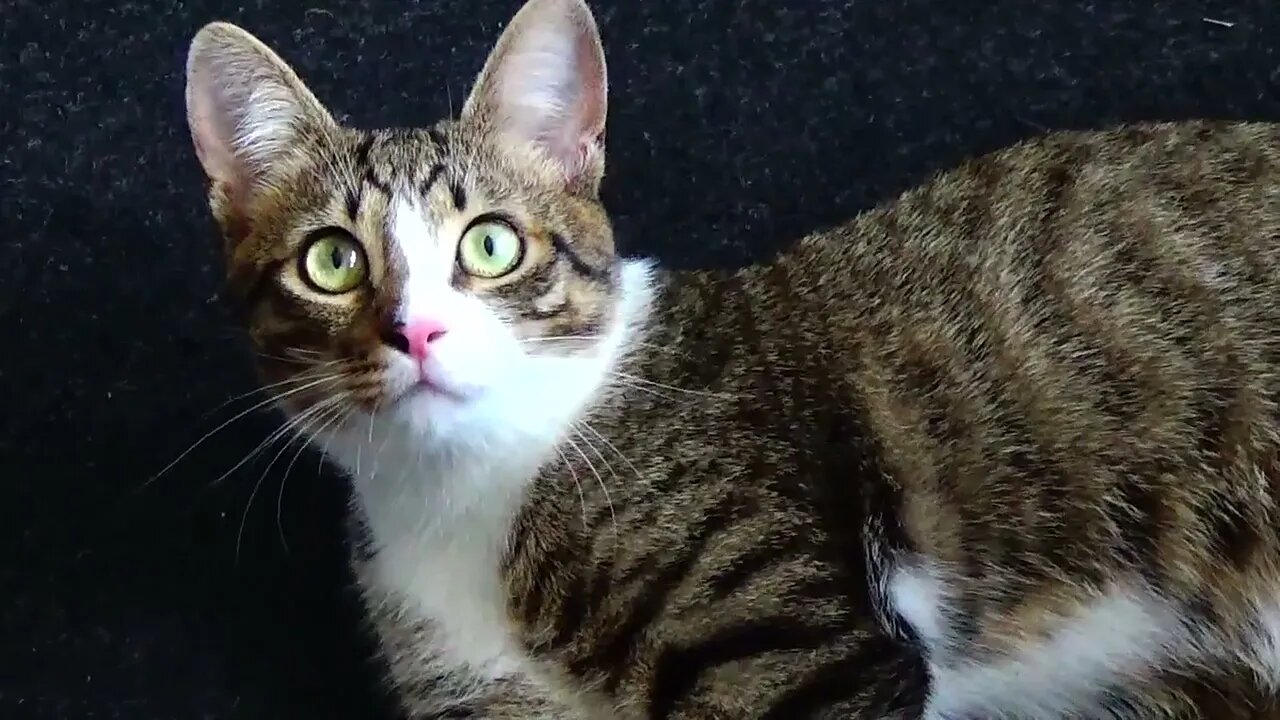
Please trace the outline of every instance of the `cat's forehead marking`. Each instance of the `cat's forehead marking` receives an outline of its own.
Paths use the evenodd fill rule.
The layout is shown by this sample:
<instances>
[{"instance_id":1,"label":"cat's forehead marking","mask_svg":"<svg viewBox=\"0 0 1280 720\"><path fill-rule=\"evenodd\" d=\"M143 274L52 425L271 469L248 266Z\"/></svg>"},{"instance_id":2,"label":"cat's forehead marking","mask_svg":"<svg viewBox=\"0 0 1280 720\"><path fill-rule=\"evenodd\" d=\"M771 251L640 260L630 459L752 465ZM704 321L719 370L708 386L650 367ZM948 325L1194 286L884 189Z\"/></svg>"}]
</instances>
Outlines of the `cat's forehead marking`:
<instances>
[{"instance_id":1,"label":"cat's forehead marking","mask_svg":"<svg viewBox=\"0 0 1280 720\"><path fill-rule=\"evenodd\" d=\"M392 200L390 210L390 242L404 265L404 289L402 310L408 317L430 312L433 299L450 289L449 281L452 273L455 245L452 241L451 228L458 223L447 218L437 223L430 222L421 203L403 194L397 194Z\"/></svg>"},{"instance_id":2,"label":"cat's forehead marking","mask_svg":"<svg viewBox=\"0 0 1280 720\"><path fill-rule=\"evenodd\" d=\"M383 130L364 133L351 145L336 169L346 177L345 209L348 217L355 220L371 195L390 205L401 193L445 204L452 200L453 210L465 209L467 195L456 167L457 162L447 135L439 127L423 131L403 131Z\"/></svg>"}]
</instances>

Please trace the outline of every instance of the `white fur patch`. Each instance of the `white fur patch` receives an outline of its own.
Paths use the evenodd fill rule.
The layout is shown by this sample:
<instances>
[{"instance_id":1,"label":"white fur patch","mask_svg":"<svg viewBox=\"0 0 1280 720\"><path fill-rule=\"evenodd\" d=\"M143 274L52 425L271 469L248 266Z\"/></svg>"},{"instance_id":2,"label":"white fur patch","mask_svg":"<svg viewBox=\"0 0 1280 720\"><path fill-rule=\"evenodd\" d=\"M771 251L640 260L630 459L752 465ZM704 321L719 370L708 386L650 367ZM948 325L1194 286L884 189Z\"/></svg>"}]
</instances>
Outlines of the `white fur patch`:
<instances>
[{"instance_id":1,"label":"white fur patch","mask_svg":"<svg viewBox=\"0 0 1280 720\"><path fill-rule=\"evenodd\" d=\"M405 261L409 273L406 289L405 314L421 313L431 309L426 304L430 298L447 290L458 238L447 232L459 223L441 223L438 228L429 224L420 203L404 197L397 197L390 210L391 220L390 234Z\"/></svg>"},{"instance_id":2,"label":"white fur patch","mask_svg":"<svg viewBox=\"0 0 1280 720\"><path fill-rule=\"evenodd\" d=\"M915 631L921 641L936 649L945 639L945 629L941 614L943 606L942 583L927 571L920 569L911 570L899 569L894 572L887 588L890 605Z\"/></svg>"},{"instance_id":3,"label":"white fur patch","mask_svg":"<svg viewBox=\"0 0 1280 720\"><path fill-rule=\"evenodd\" d=\"M1098 597L1071 614L1058 618L1058 625L1045 639L1026 645L991 662L978 663L949 641L950 630L946 625L943 603L948 594L940 574L917 568L896 570L888 590L895 611L913 627L926 646L933 685L926 710L928 720L942 720L953 717L1020 717L1025 718L1110 717L1101 705L1107 685L1128 678L1140 678L1174 658L1195 661L1205 656L1205 648L1196 643L1180 617L1168 604L1137 589L1117 588Z\"/></svg>"},{"instance_id":4,"label":"white fur patch","mask_svg":"<svg viewBox=\"0 0 1280 720\"><path fill-rule=\"evenodd\" d=\"M931 716L941 718L968 713L998 717L1005 713L1021 717L1059 717L1082 713L1090 717L1104 717L1103 711L1097 707L1101 691L1111 682L1142 675L1169 660L1171 653L1190 645L1175 614L1157 602L1118 592L1097 599L1074 616L1063 618L1061 626L1044 642L1026 647L1009 658L987 665L961 663L936 670L935 687L928 706Z\"/></svg>"},{"instance_id":5,"label":"white fur patch","mask_svg":"<svg viewBox=\"0 0 1280 720\"><path fill-rule=\"evenodd\" d=\"M621 298L617 313L593 354L565 358L527 354L510 327L480 300L449 287L456 236L443 224L434 228L415 203L402 199L395 201L391 235L408 264L404 317L409 321L425 314L445 324L448 333L433 344L432 367L451 386L466 389L465 401L426 394L411 396L374 416L352 421L320 440L352 476L358 502L362 505L376 554L372 562L376 582L405 603L404 610L435 621L446 658L468 665L483 676L501 676L522 662L510 632L498 570L510 524L538 467L555 456L557 444L609 380L609 370L628 349L646 315L652 292L650 265L640 260L623 264ZM416 372L408 358L388 372L407 385Z\"/></svg>"},{"instance_id":6,"label":"white fur patch","mask_svg":"<svg viewBox=\"0 0 1280 720\"><path fill-rule=\"evenodd\" d=\"M1280 592L1275 592L1273 596L1255 604L1258 608L1256 620L1258 630L1251 646L1245 649L1245 661L1273 691L1280 691Z\"/></svg>"}]
</instances>

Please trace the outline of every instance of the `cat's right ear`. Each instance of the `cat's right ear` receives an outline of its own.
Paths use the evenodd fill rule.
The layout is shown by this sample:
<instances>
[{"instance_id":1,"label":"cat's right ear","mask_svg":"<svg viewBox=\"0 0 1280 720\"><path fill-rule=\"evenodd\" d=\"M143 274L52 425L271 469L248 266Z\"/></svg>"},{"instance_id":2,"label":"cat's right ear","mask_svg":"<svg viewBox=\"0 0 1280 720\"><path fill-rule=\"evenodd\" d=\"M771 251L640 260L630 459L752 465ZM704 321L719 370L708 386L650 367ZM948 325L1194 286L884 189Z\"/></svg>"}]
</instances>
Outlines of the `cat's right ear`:
<instances>
[{"instance_id":1,"label":"cat's right ear","mask_svg":"<svg viewBox=\"0 0 1280 720\"><path fill-rule=\"evenodd\" d=\"M188 122L197 156L209 178L241 198L269 177L275 165L297 145L303 133L322 130L335 124L330 115L287 64L277 54L248 32L230 23L216 22L204 26L191 41L186 68L186 105Z\"/></svg>"}]
</instances>

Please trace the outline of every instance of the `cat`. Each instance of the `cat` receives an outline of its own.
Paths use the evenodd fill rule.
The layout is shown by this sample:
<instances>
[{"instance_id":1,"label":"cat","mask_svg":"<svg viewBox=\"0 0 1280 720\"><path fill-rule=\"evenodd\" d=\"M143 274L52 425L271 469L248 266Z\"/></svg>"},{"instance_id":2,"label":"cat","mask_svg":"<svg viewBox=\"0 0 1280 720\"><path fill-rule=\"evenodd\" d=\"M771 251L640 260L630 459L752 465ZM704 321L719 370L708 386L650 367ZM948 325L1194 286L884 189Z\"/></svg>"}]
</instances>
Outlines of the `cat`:
<instances>
[{"instance_id":1,"label":"cat","mask_svg":"<svg viewBox=\"0 0 1280 720\"><path fill-rule=\"evenodd\" d=\"M186 68L187 118L224 244L228 285L282 412L351 476L354 569L396 693L409 718L1017 718L1280 717L1280 540L1277 536L1280 427L1280 124L1191 120L1050 133L963 162L841 225L802 237L772 260L736 270L668 271L651 259L620 256L599 191L605 170L606 64L597 24L583 0L531 0L515 14L488 57L459 116L424 128L365 131L341 126L276 53L239 27L215 21L194 35Z\"/></svg>"}]
</instances>

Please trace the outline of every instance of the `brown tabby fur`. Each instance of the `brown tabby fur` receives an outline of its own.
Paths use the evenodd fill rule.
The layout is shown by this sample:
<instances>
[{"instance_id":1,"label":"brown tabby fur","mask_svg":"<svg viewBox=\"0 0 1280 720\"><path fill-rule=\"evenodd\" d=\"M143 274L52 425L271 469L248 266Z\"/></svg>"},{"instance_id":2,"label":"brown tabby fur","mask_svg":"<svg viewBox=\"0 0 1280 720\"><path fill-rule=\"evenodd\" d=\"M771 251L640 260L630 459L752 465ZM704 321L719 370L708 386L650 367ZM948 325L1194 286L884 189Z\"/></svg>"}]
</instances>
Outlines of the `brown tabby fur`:
<instances>
[{"instance_id":1,"label":"brown tabby fur","mask_svg":"<svg viewBox=\"0 0 1280 720\"><path fill-rule=\"evenodd\" d=\"M409 716L545 717L692 718L919 718L929 687L925 645L887 603L882 587L890 570L930 559L955 583L949 642L972 657L991 661L1044 638L1060 620L1116 586L1150 587L1214 639L1243 646L1254 632L1251 601L1280 596L1277 484L1280 478L1280 126L1260 123L1184 122L1048 135L972 160L843 225L804 238L771 262L734 271L665 273L642 343L617 370L629 378L601 393L563 457L535 478L513 528L503 571L511 621L555 699L519 681L479 688L429 661L431 629L370 591L370 612ZM430 129L365 132L337 127L316 103L313 127L254 199L236 198L215 183L211 205L225 232L231 285L246 307L249 330L273 382L311 369L298 358L353 363L341 382L356 405L373 409L383 398L376 353L399 292L399 260L383 243L388 188L418 188L440 214L480 206L511 214L529 234L535 257L513 276L489 283L456 279L511 316L526 337L581 336L554 351L588 350L618 292L612 231L595 194L599 173L581 187L561 188L542 167L495 139L482 117L442 122ZM1120 717L1280 718L1280 704L1246 665L1224 659L1205 666L1177 664L1112 691L1106 709ZM292 257L306 231L329 224L349 228L365 245L373 268L369 289L340 302L298 293ZM294 396L296 410L317 402L319 392Z\"/></svg>"}]
</instances>

